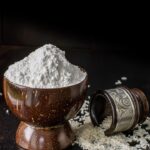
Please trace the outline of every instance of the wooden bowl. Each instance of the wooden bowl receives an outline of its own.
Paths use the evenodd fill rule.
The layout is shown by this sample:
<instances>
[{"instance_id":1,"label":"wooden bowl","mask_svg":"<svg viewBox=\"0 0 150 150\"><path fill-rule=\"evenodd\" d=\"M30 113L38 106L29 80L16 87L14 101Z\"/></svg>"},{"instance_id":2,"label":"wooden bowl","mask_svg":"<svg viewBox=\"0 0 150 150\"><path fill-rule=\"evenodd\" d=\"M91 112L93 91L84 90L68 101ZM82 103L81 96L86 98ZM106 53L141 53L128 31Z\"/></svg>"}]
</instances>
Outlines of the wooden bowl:
<instances>
[{"instance_id":1,"label":"wooden bowl","mask_svg":"<svg viewBox=\"0 0 150 150\"><path fill-rule=\"evenodd\" d=\"M73 118L75 114L79 111L84 101L86 95L87 87L87 75L84 80L77 84L65 87L48 89L32 88L15 84L10 81L5 77L4 78L3 87L4 85L4 94L6 102L12 112L22 121L20 124L16 134L16 141L18 145L26 149L46 150L55 149L63 149L69 146L72 142L74 137L72 131L68 122L69 119ZM61 135L64 138L60 138ZM42 140L40 139L42 135Z\"/></svg>"}]
</instances>

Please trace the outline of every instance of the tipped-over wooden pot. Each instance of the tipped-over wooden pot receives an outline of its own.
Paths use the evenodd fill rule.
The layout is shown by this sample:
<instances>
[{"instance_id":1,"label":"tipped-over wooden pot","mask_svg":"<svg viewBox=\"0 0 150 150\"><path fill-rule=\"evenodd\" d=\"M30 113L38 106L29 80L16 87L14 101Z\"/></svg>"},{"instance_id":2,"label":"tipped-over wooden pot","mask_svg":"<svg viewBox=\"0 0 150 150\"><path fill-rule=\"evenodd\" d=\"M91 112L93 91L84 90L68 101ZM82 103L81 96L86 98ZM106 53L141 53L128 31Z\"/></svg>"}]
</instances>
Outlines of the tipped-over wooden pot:
<instances>
[{"instance_id":1,"label":"tipped-over wooden pot","mask_svg":"<svg viewBox=\"0 0 150 150\"><path fill-rule=\"evenodd\" d=\"M143 123L146 119L148 117L149 109L149 105L148 100L144 92L139 89L135 88L131 89L127 87L117 87L117 88L105 90L99 90L95 92L92 96L90 104L90 116L93 124L97 126L102 123L102 122L107 116L111 116L112 120L111 119L111 124L110 126L105 132L106 135L111 135L118 132L122 132L130 130L135 128L137 124Z\"/></svg>"},{"instance_id":2,"label":"tipped-over wooden pot","mask_svg":"<svg viewBox=\"0 0 150 150\"><path fill-rule=\"evenodd\" d=\"M17 130L16 135L16 143L21 147L25 149L36 150L59 150L64 149L72 143L74 139L74 135L70 126L68 120L74 117L74 115L78 112L82 105L84 101L87 89L87 75L84 80L77 84L65 87L52 89L44 89L32 88L19 85L12 83L8 79L4 77L4 93L6 102L10 109L21 121Z\"/></svg>"}]
</instances>

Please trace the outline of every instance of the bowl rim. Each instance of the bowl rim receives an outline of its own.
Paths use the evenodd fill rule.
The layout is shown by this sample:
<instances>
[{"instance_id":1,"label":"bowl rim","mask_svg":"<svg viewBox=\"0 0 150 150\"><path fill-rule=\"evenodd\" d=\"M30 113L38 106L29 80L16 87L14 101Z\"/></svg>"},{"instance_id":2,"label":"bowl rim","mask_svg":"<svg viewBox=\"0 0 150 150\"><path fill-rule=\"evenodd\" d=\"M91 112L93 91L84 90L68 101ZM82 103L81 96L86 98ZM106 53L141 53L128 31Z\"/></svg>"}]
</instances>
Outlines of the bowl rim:
<instances>
[{"instance_id":1,"label":"bowl rim","mask_svg":"<svg viewBox=\"0 0 150 150\"><path fill-rule=\"evenodd\" d=\"M83 71L85 73L86 73L84 78L79 82L75 83L77 84L72 84L67 86L54 88L36 88L30 87L23 85L18 84L11 81L5 76L3 76L3 82L6 80L7 81L11 84L17 87L22 88L30 89L35 90L59 90L64 89L71 88L78 85L82 84L83 82L88 80L88 75L86 71L85 71L86 70L81 67L79 67L81 71Z\"/></svg>"}]
</instances>

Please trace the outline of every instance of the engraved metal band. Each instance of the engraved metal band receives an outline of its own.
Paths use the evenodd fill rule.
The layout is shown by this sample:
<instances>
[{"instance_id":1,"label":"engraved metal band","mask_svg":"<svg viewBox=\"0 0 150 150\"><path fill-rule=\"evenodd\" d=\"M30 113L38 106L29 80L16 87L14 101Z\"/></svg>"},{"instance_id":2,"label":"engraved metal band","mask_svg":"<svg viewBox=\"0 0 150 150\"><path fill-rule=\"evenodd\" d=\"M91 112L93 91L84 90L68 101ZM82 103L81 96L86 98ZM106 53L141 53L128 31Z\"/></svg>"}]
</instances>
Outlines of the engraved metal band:
<instances>
[{"instance_id":1,"label":"engraved metal band","mask_svg":"<svg viewBox=\"0 0 150 150\"><path fill-rule=\"evenodd\" d=\"M124 89L122 88L117 88L115 89L110 89L105 91L110 95L110 96L113 100L116 108L117 119L117 123L115 128L113 132L116 132L128 130L130 128L131 128L134 122L135 112L135 110L131 95ZM114 115L113 117L115 117Z\"/></svg>"}]
</instances>

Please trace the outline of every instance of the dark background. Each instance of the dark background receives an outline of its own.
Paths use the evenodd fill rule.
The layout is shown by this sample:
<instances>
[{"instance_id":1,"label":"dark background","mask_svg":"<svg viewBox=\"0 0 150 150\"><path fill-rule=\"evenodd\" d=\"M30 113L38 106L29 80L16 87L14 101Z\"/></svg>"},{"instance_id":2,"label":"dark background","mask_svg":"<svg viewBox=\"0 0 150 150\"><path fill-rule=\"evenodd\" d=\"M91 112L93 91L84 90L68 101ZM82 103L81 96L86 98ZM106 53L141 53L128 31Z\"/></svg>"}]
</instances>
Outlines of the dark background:
<instances>
[{"instance_id":1,"label":"dark background","mask_svg":"<svg viewBox=\"0 0 150 150\"><path fill-rule=\"evenodd\" d=\"M115 7L109 3L105 8L100 4L94 6L90 3L89 7L86 5L81 6L80 3L77 4L80 8L73 4L74 7L64 6L59 3L59 5L47 4L41 5L41 7L37 7L37 5L33 5L32 8L29 8L30 4L25 5L22 1L22 7L7 5L0 5L0 92L2 92L2 82L3 74L9 65L18 60L20 60L36 48L46 43L51 43L65 50L67 58L74 64L81 66L87 70L89 77L89 83L91 87L88 92L88 96L98 89L106 89L114 87L114 83L123 76L129 77L127 81L122 84L132 87L136 87L142 89L146 94L149 100L150 98L150 65L149 52L150 48L149 41L149 21L148 10L145 3L144 8L140 3L138 7L135 2L133 5L129 4L125 5L125 3L120 5L117 3ZM3 95L0 99L0 149L17 149L15 145L15 131L19 121L11 114L6 114L6 110L7 108ZM75 147L74 149L79 149Z\"/></svg>"},{"instance_id":2,"label":"dark background","mask_svg":"<svg viewBox=\"0 0 150 150\"><path fill-rule=\"evenodd\" d=\"M35 4L34 8L25 5L24 7L14 6L6 8L5 7L0 9L0 38L1 44L33 46L39 46L46 43L52 43L59 46L64 47L89 48L99 48L99 46L105 45L113 47L114 49L120 46L126 49L126 51L130 49L133 51L149 49L149 43L148 45L149 37L148 10L144 7L140 6L136 6L136 4L130 6L122 5L116 7L109 5L106 8L99 4L92 6L92 2L90 6L76 7L76 5L73 7L67 7L62 6L61 8L56 5L50 4L46 7L46 4L40 7Z\"/></svg>"}]
</instances>

